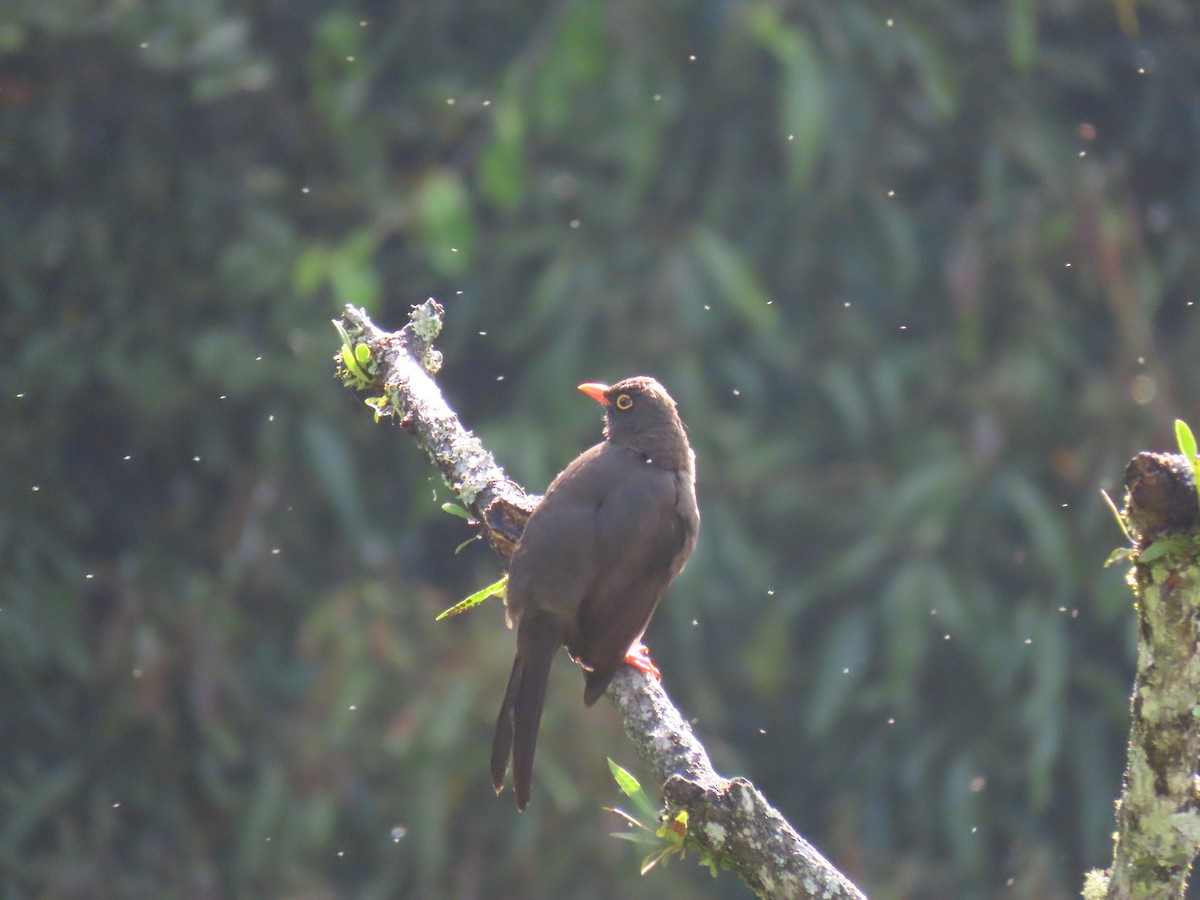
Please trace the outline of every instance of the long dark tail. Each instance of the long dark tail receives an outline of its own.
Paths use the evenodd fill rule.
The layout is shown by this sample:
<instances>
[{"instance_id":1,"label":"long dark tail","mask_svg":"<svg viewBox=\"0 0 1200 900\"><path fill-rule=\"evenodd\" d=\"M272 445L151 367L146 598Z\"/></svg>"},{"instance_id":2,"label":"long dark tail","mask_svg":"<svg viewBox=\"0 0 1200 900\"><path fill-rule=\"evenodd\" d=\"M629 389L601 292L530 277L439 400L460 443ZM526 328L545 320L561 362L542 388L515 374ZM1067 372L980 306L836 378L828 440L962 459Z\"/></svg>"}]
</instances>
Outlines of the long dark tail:
<instances>
[{"instance_id":1,"label":"long dark tail","mask_svg":"<svg viewBox=\"0 0 1200 900\"><path fill-rule=\"evenodd\" d=\"M512 759L514 788L518 810L523 811L530 800L533 763L538 732L550 669L559 643L555 636L542 637L527 642L524 650L518 649L495 729L491 758L491 773L496 793L502 792L510 755Z\"/></svg>"}]
</instances>

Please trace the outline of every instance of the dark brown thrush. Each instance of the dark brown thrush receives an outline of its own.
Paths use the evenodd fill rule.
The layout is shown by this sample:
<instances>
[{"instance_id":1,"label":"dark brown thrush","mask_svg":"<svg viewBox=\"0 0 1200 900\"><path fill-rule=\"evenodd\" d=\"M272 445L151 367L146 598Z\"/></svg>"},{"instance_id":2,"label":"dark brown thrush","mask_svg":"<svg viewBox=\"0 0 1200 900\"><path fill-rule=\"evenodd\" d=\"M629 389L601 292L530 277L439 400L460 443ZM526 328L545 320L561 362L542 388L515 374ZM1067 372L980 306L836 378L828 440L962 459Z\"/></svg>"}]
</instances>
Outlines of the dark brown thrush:
<instances>
[{"instance_id":1,"label":"dark brown thrush","mask_svg":"<svg viewBox=\"0 0 1200 900\"><path fill-rule=\"evenodd\" d=\"M497 792L501 792L511 756L518 810L529 804L535 746L550 668L558 648L563 645L585 671L584 703L590 706L602 694L633 645L639 643L657 604L694 549L700 523L694 486L694 456L672 398L655 379L635 376L613 385L585 384L579 388L605 407L605 440L580 455L556 477L530 518L511 562L506 597L508 625L517 628L517 653L496 725L490 767Z\"/></svg>"}]
</instances>

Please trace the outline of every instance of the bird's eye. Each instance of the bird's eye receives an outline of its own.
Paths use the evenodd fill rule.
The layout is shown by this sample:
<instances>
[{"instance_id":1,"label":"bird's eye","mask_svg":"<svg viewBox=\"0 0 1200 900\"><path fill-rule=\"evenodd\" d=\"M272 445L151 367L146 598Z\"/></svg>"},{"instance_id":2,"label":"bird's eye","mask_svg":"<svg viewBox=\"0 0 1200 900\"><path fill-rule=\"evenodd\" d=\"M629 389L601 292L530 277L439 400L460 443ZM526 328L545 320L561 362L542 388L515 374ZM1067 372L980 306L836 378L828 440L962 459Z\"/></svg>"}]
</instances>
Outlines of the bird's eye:
<instances>
[{"instance_id":1,"label":"bird's eye","mask_svg":"<svg viewBox=\"0 0 1200 900\"><path fill-rule=\"evenodd\" d=\"M627 394L621 394L616 398L615 402L616 408L623 411L630 409L633 405L633 400L631 396Z\"/></svg>"}]
</instances>

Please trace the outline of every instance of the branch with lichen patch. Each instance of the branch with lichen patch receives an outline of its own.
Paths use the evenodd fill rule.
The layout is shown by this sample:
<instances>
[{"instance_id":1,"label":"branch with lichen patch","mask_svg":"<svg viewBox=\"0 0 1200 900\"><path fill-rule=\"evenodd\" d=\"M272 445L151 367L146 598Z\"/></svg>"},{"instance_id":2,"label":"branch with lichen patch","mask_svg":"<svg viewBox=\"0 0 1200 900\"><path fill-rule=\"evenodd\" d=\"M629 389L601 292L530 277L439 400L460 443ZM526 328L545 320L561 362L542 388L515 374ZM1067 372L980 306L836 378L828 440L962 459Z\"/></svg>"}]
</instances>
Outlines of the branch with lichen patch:
<instances>
[{"instance_id":1,"label":"branch with lichen patch","mask_svg":"<svg viewBox=\"0 0 1200 900\"><path fill-rule=\"evenodd\" d=\"M1200 846L1200 783L1196 771L1200 755L1200 533L1197 529L1200 513L1191 467L1181 456L1141 453L1131 461L1126 471L1127 496L1123 519L1135 542L1130 582L1137 598L1138 628L1138 662L1131 703L1131 725L1122 795L1118 803L1113 867L1109 873L1089 872L1083 895L1091 900L1102 898L1179 898L1184 895L1190 868Z\"/></svg>"},{"instance_id":2,"label":"branch with lichen patch","mask_svg":"<svg viewBox=\"0 0 1200 900\"><path fill-rule=\"evenodd\" d=\"M863 894L796 832L747 779L723 779L714 770L706 752L658 682L632 666L621 667L607 692L622 716L626 733L660 782L669 813L688 811L685 846L736 871L761 898L866 900ZM442 326L443 308L432 299L412 308L409 324L394 334L377 329L365 312L348 305L338 325L345 345L336 359L339 375L346 385L375 394L367 402L379 417L391 417L410 432L461 501L481 524L492 547L506 563L538 498L508 478L492 456L447 405L433 378L440 365L440 355L432 346Z\"/></svg>"}]
</instances>

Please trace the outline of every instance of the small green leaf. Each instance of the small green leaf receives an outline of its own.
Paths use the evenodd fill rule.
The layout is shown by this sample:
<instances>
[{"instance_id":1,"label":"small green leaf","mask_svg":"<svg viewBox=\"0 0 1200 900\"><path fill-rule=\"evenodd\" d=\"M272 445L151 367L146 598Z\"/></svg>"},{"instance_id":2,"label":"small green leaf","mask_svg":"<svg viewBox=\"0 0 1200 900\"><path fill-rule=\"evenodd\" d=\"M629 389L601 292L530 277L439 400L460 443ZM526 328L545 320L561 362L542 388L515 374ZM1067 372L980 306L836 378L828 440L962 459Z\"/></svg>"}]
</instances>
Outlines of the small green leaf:
<instances>
[{"instance_id":1,"label":"small green leaf","mask_svg":"<svg viewBox=\"0 0 1200 900\"><path fill-rule=\"evenodd\" d=\"M656 821L658 814L658 810L638 781L633 775L609 758L607 760L611 772L618 786L626 795L632 799L640 815L647 821Z\"/></svg>"},{"instance_id":2,"label":"small green leaf","mask_svg":"<svg viewBox=\"0 0 1200 900\"><path fill-rule=\"evenodd\" d=\"M632 797L637 792L641 790L640 784L634 776L610 758L606 759L611 772L620 789L628 796Z\"/></svg>"},{"instance_id":3,"label":"small green leaf","mask_svg":"<svg viewBox=\"0 0 1200 900\"><path fill-rule=\"evenodd\" d=\"M622 832L612 832L608 835L614 838L626 840L635 843L648 846L660 846L660 841L643 831L626 831Z\"/></svg>"},{"instance_id":4,"label":"small green leaf","mask_svg":"<svg viewBox=\"0 0 1200 900\"><path fill-rule=\"evenodd\" d=\"M343 346L350 346L353 342L339 319L333 319L332 321L342 340Z\"/></svg>"},{"instance_id":5,"label":"small green leaf","mask_svg":"<svg viewBox=\"0 0 1200 900\"><path fill-rule=\"evenodd\" d=\"M355 356L358 363L365 366L371 360L371 354L370 347L366 344L358 344L354 349Z\"/></svg>"},{"instance_id":6,"label":"small green leaf","mask_svg":"<svg viewBox=\"0 0 1200 900\"><path fill-rule=\"evenodd\" d=\"M482 533L476 533L476 534L464 541L456 547L455 552L454 550L455 555L459 554L464 548L474 542L482 539Z\"/></svg>"},{"instance_id":7,"label":"small green leaf","mask_svg":"<svg viewBox=\"0 0 1200 900\"><path fill-rule=\"evenodd\" d=\"M388 415L387 404L388 402L385 396L364 399L364 404L373 409L375 422L378 423L383 416Z\"/></svg>"},{"instance_id":8,"label":"small green leaf","mask_svg":"<svg viewBox=\"0 0 1200 900\"><path fill-rule=\"evenodd\" d=\"M1158 559L1170 553L1187 551L1187 541L1185 536L1176 534L1157 540L1138 554L1138 563L1148 563Z\"/></svg>"},{"instance_id":9,"label":"small green leaf","mask_svg":"<svg viewBox=\"0 0 1200 900\"><path fill-rule=\"evenodd\" d=\"M507 582L507 574L498 581L476 592L438 615L435 621L439 621L448 617L460 614L481 603L492 596L503 595Z\"/></svg>"},{"instance_id":10,"label":"small green leaf","mask_svg":"<svg viewBox=\"0 0 1200 900\"><path fill-rule=\"evenodd\" d=\"M343 344L341 352L341 358L347 373L351 380L367 384L370 380L367 375L359 366L356 360L353 352L348 344Z\"/></svg>"},{"instance_id":11,"label":"small green leaf","mask_svg":"<svg viewBox=\"0 0 1200 900\"><path fill-rule=\"evenodd\" d=\"M1197 444L1193 433L1189 426L1182 420L1176 418L1175 423L1175 431L1180 451L1190 464L1195 465L1195 458L1197 454Z\"/></svg>"},{"instance_id":12,"label":"small green leaf","mask_svg":"<svg viewBox=\"0 0 1200 900\"><path fill-rule=\"evenodd\" d=\"M454 515L468 521L474 520L469 512L461 506L450 502L446 502L441 505L441 509L448 514Z\"/></svg>"},{"instance_id":13,"label":"small green leaf","mask_svg":"<svg viewBox=\"0 0 1200 900\"><path fill-rule=\"evenodd\" d=\"M1136 551L1128 547L1120 547L1113 550L1102 566L1106 568L1119 563L1133 562L1137 555Z\"/></svg>"},{"instance_id":14,"label":"small green leaf","mask_svg":"<svg viewBox=\"0 0 1200 900\"><path fill-rule=\"evenodd\" d=\"M1102 497L1112 512L1118 524L1126 538L1131 544L1136 543L1133 537L1129 531L1124 518L1117 506L1108 493L1102 488L1100 492ZM1112 560L1112 556L1110 556L1110 563ZM1110 564L1106 562L1106 566Z\"/></svg>"}]
</instances>

